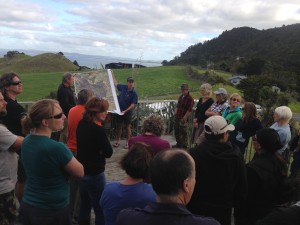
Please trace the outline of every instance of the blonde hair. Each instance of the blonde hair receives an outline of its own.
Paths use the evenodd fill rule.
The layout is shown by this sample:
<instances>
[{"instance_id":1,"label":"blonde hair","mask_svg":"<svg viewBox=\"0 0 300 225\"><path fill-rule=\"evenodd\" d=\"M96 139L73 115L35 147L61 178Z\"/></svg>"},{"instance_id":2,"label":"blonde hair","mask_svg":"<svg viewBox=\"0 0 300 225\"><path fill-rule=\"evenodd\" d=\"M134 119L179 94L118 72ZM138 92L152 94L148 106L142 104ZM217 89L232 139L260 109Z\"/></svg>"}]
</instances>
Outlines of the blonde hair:
<instances>
[{"instance_id":1,"label":"blonde hair","mask_svg":"<svg viewBox=\"0 0 300 225\"><path fill-rule=\"evenodd\" d=\"M238 93L234 93L230 96L229 100L230 102L232 98L236 98L239 99L240 104L242 100L242 98Z\"/></svg>"},{"instance_id":2,"label":"blonde hair","mask_svg":"<svg viewBox=\"0 0 300 225\"><path fill-rule=\"evenodd\" d=\"M207 96L211 97L212 93L212 87L209 83L205 83L200 86L200 91L202 95L203 96Z\"/></svg>"}]
</instances>

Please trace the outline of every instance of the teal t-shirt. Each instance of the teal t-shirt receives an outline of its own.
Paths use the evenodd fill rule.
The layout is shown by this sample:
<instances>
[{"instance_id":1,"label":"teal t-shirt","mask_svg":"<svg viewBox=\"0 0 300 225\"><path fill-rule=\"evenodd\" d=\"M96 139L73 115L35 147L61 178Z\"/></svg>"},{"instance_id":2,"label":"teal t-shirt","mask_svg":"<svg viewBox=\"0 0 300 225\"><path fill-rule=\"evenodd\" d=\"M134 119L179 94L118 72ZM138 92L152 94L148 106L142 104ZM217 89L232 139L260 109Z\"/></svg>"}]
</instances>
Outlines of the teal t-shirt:
<instances>
[{"instance_id":1,"label":"teal t-shirt","mask_svg":"<svg viewBox=\"0 0 300 225\"><path fill-rule=\"evenodd\" d=\"M47 209L60 209L66 207L69 203L69 186L67 178L67 174L64 169L64 166L72 159L73 155L71 152L63 143L55 141L45 136L29 135L24 139L22 146L22 160L27 177L23 199L24 202L35 207Z\"/></svg>"}]
</instances>

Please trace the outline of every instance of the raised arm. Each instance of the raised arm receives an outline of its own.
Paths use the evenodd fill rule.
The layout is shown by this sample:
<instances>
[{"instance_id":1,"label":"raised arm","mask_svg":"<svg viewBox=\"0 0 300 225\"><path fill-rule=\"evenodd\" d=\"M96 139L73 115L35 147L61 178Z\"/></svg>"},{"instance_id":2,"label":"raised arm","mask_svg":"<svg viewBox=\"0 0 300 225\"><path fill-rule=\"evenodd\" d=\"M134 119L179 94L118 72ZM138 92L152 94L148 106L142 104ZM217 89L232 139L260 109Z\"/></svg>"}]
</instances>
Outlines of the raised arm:
<instances>
[{"instance_id":1,"label":"raised arm","mask_svg":"<svg viewBox=\"0 0 300 225\"><path fill-rule=\"evenodd\" d=\"M118 85L118 81L116 79L114 74L112 70L111 69L112 76L114 83L115 87L116 86Z\"/></svg>"}]
</instances>

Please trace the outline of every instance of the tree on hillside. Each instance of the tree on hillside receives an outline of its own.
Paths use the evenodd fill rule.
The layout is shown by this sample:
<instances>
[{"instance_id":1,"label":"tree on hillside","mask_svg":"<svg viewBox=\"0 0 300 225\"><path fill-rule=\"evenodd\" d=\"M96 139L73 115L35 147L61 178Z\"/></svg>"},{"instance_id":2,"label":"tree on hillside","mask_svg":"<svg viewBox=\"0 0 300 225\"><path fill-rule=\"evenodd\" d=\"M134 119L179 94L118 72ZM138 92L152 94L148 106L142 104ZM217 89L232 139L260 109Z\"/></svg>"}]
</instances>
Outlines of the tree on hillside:
<instances>
[{"instance_id":1,"label":"tree on hillside","mask_svg":"<svg viewBox=\"0 0 300 225\"><path fill-rule=\"evenodd\" d=\"M251 75L261 75L263 71L265 63L266 63L265 60L263 60L259 58L251 58L246 64L242 64L240 68L238 68L238 72L239 71L244 74Z\"/></svg>"},{"instance_id":2,"label":"tree on hillside","mask_svg":"<svg viewBox=\"0 0 300 225\"><path fill-rule=\"evenodd\" d=\"M16 55L22 54L20 55L26 55L22 52L21 54L19 51L8 51L6 55L3 56L6 58L12 58Z\"/></svg>"},{"instance_id":3,"label":"tree on hillside","mask_svg":"<svg viewBox=\"0 0 300 225\"><path fill-rule=\"evenodd\" d=\"M256 102L254 103L261 104L261 96L258 94L261 89L265 86L269 87L271 90L271 86L272 82L270 78L266 76L260 76L254 75L247 78L248 79L243 79L237 87L239 89L243 92L243 95L246 100L247 101Z\"/></svg>"},{"instance_id":4,"label":"tree on hillside","mask_svg":"<svg viewBox=\"0 0 300 225\"><path fill-rule=\"evenodd\" d=\"M168 61L166 60L164 60L161 62L162 66L167 66L168 65Z\"/></svg>"},{"instance_id":5,"label":"tree on hillside","mask_svg":"<svg viewBox=\"0 0 300 225\"><path fill-rule=\"evenodd\" d=\"M79 65L77 61L75 60L74 59L73 64L79 67Z\"/></svg>"}]
</instances>

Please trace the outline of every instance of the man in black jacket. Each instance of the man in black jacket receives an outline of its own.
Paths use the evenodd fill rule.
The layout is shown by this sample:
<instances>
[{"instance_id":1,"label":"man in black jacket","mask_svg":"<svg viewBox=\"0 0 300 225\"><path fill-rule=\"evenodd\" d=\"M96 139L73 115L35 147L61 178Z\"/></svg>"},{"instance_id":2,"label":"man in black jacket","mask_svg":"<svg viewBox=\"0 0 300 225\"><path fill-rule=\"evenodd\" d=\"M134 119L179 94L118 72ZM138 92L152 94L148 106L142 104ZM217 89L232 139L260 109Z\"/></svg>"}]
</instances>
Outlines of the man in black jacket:
<instances>
[{"instance_id":1,"label":"man in black jacket","mask_svg":"<svg viewBox=\"0 0 300 225\"><path fill-rule=\"evenodd\" d=\"M62 77L62 83L59 85L57 93L57 99L66 117L68 117L69 110L76 105L75 100L74 94L72 88L71 88L74 83L74 76L72 73L66 72ZM66 118L64 125L64 129L56 134L54 134L53 138L62 142L67 143L68 135L68 121Z\"/></svg>"},{"instance_id":2,"label":"man in black jacket","mask_svg":"<svg viewBox=\"0 0 300 225\"><path fill-rule=\"evenodd\" d=\"M246 197L247 191L247 186L244 160L238 148L232 145L228 140L229 135L228 132L235 129L234 125L228 124L224 118L220 116L211 116L205 121L204 128L206 140L194 149L190 149L190 155L194 158L196 166L196 186L190 202L187 207L192 213L200 215L213 217L223 225L231 225L231 218L232 208L240 203Z\"/></svg>"}]
</instances>

